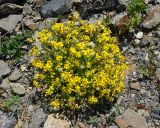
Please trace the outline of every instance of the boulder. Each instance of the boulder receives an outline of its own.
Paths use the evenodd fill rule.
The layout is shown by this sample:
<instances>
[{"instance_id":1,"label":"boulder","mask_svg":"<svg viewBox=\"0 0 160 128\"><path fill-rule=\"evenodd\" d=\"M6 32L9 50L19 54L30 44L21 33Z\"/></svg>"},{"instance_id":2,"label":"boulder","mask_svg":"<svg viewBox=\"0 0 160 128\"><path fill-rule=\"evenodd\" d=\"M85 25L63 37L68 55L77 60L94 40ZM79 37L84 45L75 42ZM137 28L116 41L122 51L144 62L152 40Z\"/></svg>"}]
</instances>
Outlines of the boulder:
<instances>
[{"instance_id":1,"label":"boulder","mask_svg":"<svg viewBox=\"0 0 160 128\"><path fill-rule=\"evenodd\" d=\"M19 22L22 20L22 15L16 14L17 15L12 14L10 15L9 16L2 19L0 19L0 30L4 32L12 32L14 30L18 23Z\"/></svg>"},{"instance_id":2,"label":"boulder","mask_svg":"<svg viewBox=\"0 0 160 128\"><path fill-rule=\"evenodd\" d=\"M0 86L0 88L2 88L4 90L10 89L10 82L8 78L5 78L2 82Z\"/></svg>"},{"instance_id":3,"label":"boulder","mask_svg":"<svg viewBox=\"0 0 160 128\"><path fill-rule=\"evenodd\" d=\"M0 61L0 78L5 75L9 74L11 70L8 65L8 64L1 60Z\"/></svg>"},{"instance_id":4,"label":"boulder","mask_svg":"<svg viewBox=\"0 0 160 128\"><path fill-rule=\"evenodd\" d=\"M54 118L52 114L48 115L46 122L44 124L44 128L70 128L70 123L64 120Z\"/></svg>"},{"instance_id":5,"label":"boulder","mask_svg":"<svg viewBox=\"0 0 160 128\"><path fill-rule=\"evenodd\" d=\"M41 11L42 17L52 17L52 16L54 17L59 15L62 14L70 12L72 7L73 1L71 0L50 0L52 1L48 1L45 5L42 6Z\"/></svg>"},{"instance_id":6,"label":"boulder","mask_svg":"<svg viewBox=\"0 0 160 128\"><path fill-rule=\"evenodd\" d=\"M144 20L142 24L143 28L146 29L151 29L159 25L160 23L160 5L155 5L157 6L153 6L150 10L148 15Z\"/></svg>"},{"instance_id":7,"label":"boulder","mask_svg":"<svg viewBox=\"0 0 160 128\"><path fill-rule=\"evenodd\" d=\"M111 23L116 26L120 26L119 25L123 23L121 23L122 19L124 19L127 15L127 13L125 12L121 13L120 13L116 15L112 18L112 22Z\"/></svg>"},{"instance_id":8,"label":"boulder","mask_svg":"<svg viewBox=\"0 0 160 128\"><path fill-rule=\"evenodd\" d=\"M47 117L47 116L46 112L45 114L42 108L38 109L35 113L32 114L32 118L30 126L30 128L40 128L40 127L45 121ZM49 127L48 126L48 128L49 128Z\"/></svg>"},{"instance_id":9,"label":"boulder","mask_svg":"<svg viewBox=\"0 0 160 128\"><path fill-rule=\"evenodd\" d=\"M93 13L101 12L105 10L109 10L114 9L117 5L117 0L84 0L81 2L80 0L79 4L77 4L76 8L80 14L82 16L80 17L87 18L88 14Z\"/></svg>"},{"instance_id":10,"label":"boulder","mask_svg":"<svg viewBox=\"0 0 160 128\"><path fill-rule=\"evenodd\" d=\"M26 91L25 90L24 86L18 83L10 83L12 91L17 94L20 95L24 95Z\"/></svg>"},{"instance_id":11,"label":"boulder","mask_svg":"<svg viewBox=\"0 0 160 128\"><path fill-rule=\"evenodd\" d=\"M34 23L33 20L34 19L26 19L24 22L25 26L29 28L29 29L34 31L38 29L39 26L39 22Z\"/></svg>"},{"instance_id":12,"label":"boulder","mask_svg":"<svg viewBox=\"0 0 160 128\"><path fill-rule=\"evenodd\" d=\"M9 77L10 82L11 81L15 81L21 78L22 77L22 73L17 69L15 69L15 70Z\"/></svg>"},{"instance_id":13,"label":"boulder","mask_svg":"<svg viewBox=\"0 0 160 128\"><path fill-rule=\"evenodd\" d=\"M130 83L130 88L133 89L140 91L142 88L140 83L138 82L133 82L135 83Z\"/></svg>"},{"instance_id":14,"label":"boulder","mask_svg":"<svg viewBox=\"0 0 160 128\"><path fill-rule=\"evenodd\" d=\"M146 122L145 118L141 116L133 110L129 108L123 113L123 115L118 116L115 121L116 123L119 127L120 128L126 128L130 127L137 128L148 128L147 122Z\"/></svg>"},{"instance_id":15,"label":"boulder","mask_svg":"<svg viewBox=\"0 0 160 128\"><path fill-rule=\"evenodd\" d=\"M14 4L8 3L1 5L0 8L0 14L1 16L4 15L12 14L22 10L24 8L22 6Z\"/></svg>"},{"instance_id":16,"label":"boulder","mask_svg":"<svg viewBox=\"0 0 160 128\"><path fill-rule=\"evenodd\" d=\"M0 115L0 128L13 128L16 124L17 121L16 121L15 117L11 117L13 116L9 117L5 115L1 112Z\"/></svg>"}]
</instances>

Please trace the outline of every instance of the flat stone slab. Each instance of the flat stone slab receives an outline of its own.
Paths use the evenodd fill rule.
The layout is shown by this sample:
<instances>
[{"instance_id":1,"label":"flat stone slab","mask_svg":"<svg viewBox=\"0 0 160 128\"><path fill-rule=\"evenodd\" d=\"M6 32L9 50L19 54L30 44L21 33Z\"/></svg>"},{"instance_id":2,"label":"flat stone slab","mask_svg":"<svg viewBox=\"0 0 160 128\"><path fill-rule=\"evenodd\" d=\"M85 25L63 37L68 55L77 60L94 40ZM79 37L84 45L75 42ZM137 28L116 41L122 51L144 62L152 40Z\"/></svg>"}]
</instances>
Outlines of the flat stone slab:
<instances>
[{"instance_id":1,"label":"flat stone slab","mask_svg":"<svg viewBox=\"0 0 160 128\"><path fill-rule=\"evenodd\" d=\"M115 121L117 125L121 128L128 128L129 126L135 128L148 128L147 122L146 122L145 118L141 116L133 110L129 108L129 109L126 110L121 116L117 117Z\"/></svg>"},{"instance_id":2,"label":"flat stone slab","mask_svg":"<svg viewBox=\"0 0 160 128\"><path fill-rule=\"evenodd\" d=\"M11 70L8 65L8 64L1 60L0 61L0 78L5 75L9 74L11 71Z\"/></svg>"}]
</instances>

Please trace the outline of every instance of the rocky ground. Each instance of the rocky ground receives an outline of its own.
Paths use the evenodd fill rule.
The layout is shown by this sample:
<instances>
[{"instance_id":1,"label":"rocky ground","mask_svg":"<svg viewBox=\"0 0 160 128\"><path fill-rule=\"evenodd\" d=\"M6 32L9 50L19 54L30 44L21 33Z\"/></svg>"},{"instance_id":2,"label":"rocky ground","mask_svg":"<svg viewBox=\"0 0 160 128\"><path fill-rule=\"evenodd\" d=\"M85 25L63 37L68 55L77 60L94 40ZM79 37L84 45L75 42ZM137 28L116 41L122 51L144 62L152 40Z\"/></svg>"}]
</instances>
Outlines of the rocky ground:
<instances>
[{"instance_id":1,"label":"rocky ground","mask_svg":"<svg viewBox=\"0 0 160 128\"><path fill-rule=\"evenodd\" d=\"M142 21L140 25L126 34L119 38L121 43L120 47L126 57L129 68L126 73L125 84L126 88L123 92L106 112L101 112L97 110L82 111L73 113L69 111L65 112L56 112L45 106L46 101L38 94L38 90L32 86L32 78L33 76L32 69L29 64L30 60L27 53L18 61L14 59L0 57L0 128L67 128L71 127L76 128L151 128L160 128L160 52L160 0L144 0L148 6L147 13L142 15ZM21 33L27 29L34 31L39 31L45 24L45 20L65 20L68 14L73 11L78 11L83 19L87 19L91 22L98 19L101 20L109 15L112 24L115 28L121 24L122 19L127 15L124 9L128 6L129 0L53 0L46 2L42 0L0 0L0 37L15 35ZM29 46L25 44L24 49L28 51Z\"/></svg>"}]
</instances>

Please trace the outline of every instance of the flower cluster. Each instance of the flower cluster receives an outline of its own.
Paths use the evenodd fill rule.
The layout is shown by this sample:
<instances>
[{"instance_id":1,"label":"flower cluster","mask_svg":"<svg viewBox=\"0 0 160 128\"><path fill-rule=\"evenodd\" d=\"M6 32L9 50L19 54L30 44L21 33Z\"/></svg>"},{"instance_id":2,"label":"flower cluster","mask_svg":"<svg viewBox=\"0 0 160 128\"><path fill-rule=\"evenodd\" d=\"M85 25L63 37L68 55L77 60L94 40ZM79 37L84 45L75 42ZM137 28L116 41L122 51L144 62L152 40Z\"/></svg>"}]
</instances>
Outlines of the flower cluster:
<instances>
[{"instance_id":1,"label":"flower cluster","mask_svg":"<svg viewBox=\"0 0 160 128\"><path fill-rule=\"evenodd\" d=\"M37 39L40 46L34 45L30 52L34 57L32 64L36 69L37 73L35 75L33 80L33 84L38 88L42 88L45 96L50 97L50 103L53 107L58 108L62 108L66 107L71 109L75 109L89 104L95 104L101 102L102 99L104 99L112 101L116 94L120 93L124 87L123 78L124 80L124 72L127 67L125 63L125 59L122 54L117 44L117 38L111 36L111 31L102 22L98 21L94 23L87 22L87 21L80 20L78 21L68 21L64 23L54 23L49 27L43 28L38 34Z\"/></svg>"}]
</instances>

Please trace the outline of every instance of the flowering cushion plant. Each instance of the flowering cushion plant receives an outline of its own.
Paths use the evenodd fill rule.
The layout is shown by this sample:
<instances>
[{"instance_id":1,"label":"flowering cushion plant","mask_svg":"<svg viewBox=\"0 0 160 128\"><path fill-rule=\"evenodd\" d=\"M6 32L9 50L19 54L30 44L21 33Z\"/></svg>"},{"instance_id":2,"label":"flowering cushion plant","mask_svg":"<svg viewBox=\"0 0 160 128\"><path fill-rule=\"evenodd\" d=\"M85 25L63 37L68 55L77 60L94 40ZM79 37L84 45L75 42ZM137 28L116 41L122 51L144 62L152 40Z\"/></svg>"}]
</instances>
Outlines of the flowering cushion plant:
<instances>
[{"instance_id":1,"label":"flowering cushion plant","mask_svg":"<svg viewBox=\"0 0 160 128\"><path fill-rule=\"evenodd\" d=\"M118 42L116 37L112 37L110 29L103 24L102 22L98 21L94 23L87 22L87 21L80 20L78 21L68 21L64 23L54 23L49 27L43 28L38 34L37 39L39 46L35 45L34 44L30 52L34 57L32 64L35 68L37 72L34 76L33 83L37 88L42 88L45 96L50 97L50 104L55 108L66 108L74 109L85 106L90 104L94 104L98 103L103 99L112 101L116 94L120 93L124 87L123 78L124 80L124 72L127 67L125 63L125 59L122 54L117 44Z\"/></svg>"}]
</instances>

